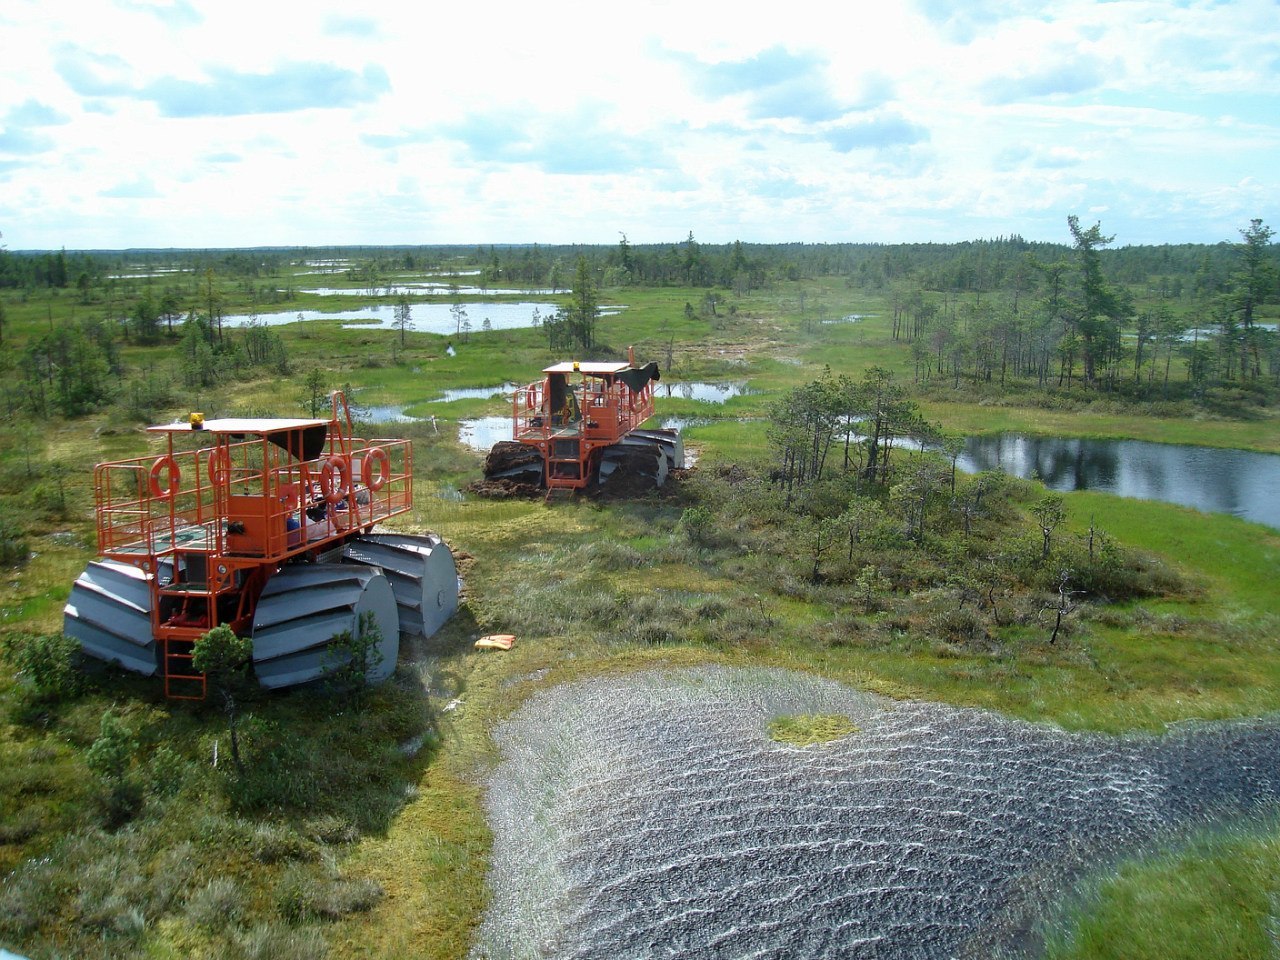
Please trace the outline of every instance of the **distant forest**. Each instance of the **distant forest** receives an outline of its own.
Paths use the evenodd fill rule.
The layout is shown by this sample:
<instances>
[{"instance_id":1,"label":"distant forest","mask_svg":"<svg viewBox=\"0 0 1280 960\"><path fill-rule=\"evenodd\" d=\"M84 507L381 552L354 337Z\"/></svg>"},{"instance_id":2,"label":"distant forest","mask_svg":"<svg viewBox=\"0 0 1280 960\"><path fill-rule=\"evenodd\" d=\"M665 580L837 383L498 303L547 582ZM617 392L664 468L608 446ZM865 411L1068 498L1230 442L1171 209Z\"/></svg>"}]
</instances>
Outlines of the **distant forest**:
<instances>
[{"instance_id":1,"label":"distant forest","mask_svg":"<svg viewBox=\"0 0 1280 960\"><path fill-rule=\"evenodd\" d=\"M98 286L115 274L184 269L199 275L212 268L220 278L278 278L300 261L348 261L370 279L406 271L448 271L455 266L482 267L483 279L557 288L569 282L577 257L584 257L596 268L599 285L606 288L632 285L760 288L776 281L844 277L856 286L878 291L899 280L912 280L928 291L982 293L1024 284L1029 261L1048 263L1071 256L1072 244L1028 241L1017 235L953 243L864 243L702 244L691 233L684 241L664 244L630 244L625 237L616 245L481 245L285 247L222 249L140 249L105 251L0 251L0 288L29 289ZM1153 295L1175 299L1223 288L1236 266L1239 239L1227 239L1215 244L1174 244L1101 248L1100 256L1105 275L1114 282L1142 287ZM1280 264L1280 252L1269 249L1271 264Z\"/></svg>"},{"instance_id":2,"label":"distant forest","mask_svg":"<svg viewBox=\"0 0 1280 960\"><path fill-rule=\"evenodd\" d=\"M0 252L0 286L11 303L40 301L65 289L96 316L53 330L28 343L18 366L27 387L9 391L8 407L74 415L101 405L110 395L108 368L118 367L118 341L152 344L180 337L186 386L207 386L229 371L274 364L285 373L284 349L275 331L251 326L237 343L223 337L221 318L227 303L256 306L291 302L306 272L331 274L370 296L390 296L393 283L408 275L457 276L459 285L494 291L514 287L573 294L596 313L597 295L634 287L675 287L701 291L685 308L716 316L716 304L728 300L731 312L754 295L774 296L774 307L811 325L836 301L866 298L882 302L892 338L910 352L909 366L920 388L1030 393L1039 399L1074 394L1214 407L1233 416L1280 399L1280 343L1273 304L1280 300L1280 256L1270 228L1257 219L1221 243L1115 247L1098 223L1086 228L1074 216L1066 218L1071 243L1032 242L1015 235L960 243L702 244L690 233L683 241L663 244L566 245L429 246ZM563 327L564 310L543 323L549 334ZM167 394L164 385L135 394ZM0 302L0 337L6 327Z\"/></svg>"}]
</instances>

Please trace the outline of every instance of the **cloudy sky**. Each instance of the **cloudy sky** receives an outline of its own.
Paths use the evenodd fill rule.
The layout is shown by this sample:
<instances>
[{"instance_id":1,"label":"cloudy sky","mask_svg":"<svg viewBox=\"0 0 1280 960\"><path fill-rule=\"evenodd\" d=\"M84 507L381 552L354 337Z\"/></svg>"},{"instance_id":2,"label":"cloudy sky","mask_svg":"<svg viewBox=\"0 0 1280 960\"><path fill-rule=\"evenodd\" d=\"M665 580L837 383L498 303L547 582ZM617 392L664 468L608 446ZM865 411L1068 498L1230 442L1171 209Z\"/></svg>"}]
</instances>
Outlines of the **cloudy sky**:
<instances>
[{"instance_id":1,"label":"cloudy sky","mask_svg":"<svg viewBox=\"0 0 1280 960\"><path fill-rule=\"evenodd\" d=\"M1280 3L1275 0L1051 0L881 0L877 3L636 0L622 4L560 0L365 4L271 0L6 0L0 7L0 233L9 249L502 242L667 242L693 234L701 241L949 241L1008 234L1065 242L1067 214L1098 222L1120 244L1235 241L1254 216L1280 230Z\"/></svg>"}]
</instances>

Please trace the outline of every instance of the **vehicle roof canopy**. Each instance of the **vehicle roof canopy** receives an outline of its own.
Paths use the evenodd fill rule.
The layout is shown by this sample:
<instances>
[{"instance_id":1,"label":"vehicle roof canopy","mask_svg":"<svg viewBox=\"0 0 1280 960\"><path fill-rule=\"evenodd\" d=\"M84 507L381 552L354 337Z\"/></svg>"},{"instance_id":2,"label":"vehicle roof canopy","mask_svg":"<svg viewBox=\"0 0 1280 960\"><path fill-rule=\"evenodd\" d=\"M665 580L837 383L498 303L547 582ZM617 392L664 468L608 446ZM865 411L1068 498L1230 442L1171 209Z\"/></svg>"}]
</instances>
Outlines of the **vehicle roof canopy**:
<instances>
[{"instance_id":1,"label":"vehicle roof canopy","mask_svg":"<svg viewBox=\"0 0 1280 960\"><path fill-rule=\"evenodd\" d=\"M657 362L650 362L642 366L634 366L628 363L610 362L578 362L576 372L574 362L561 362L543 370L548 375L566 375L577 372L585 376L601 377L611 387L615 381L623 383L633 392L640 392L652 381L659 381L661 377Z\"/></svg>"},{"instance_id":2,"label":"vehicle roof canopy","mask_svg":"<svg viewBox=\"0 0 1280 960\"><path fill-rule=\"evenodd\" d=\"M212 435L216 439L223 437L236 440L252 437L262 437L294 455L304 460L315 460L323 451L330 424L328 419L240 418L223 418L204 421L200 427L181 421L148 427L148 432L174 434ZM301 434L301 447L296 437Z\"/></svg>"},{"instance_id":3,"label":"vehicle roof canopy","mask_svg":"<svg viewBox=\"0 0 1280 960\"><path fill-rule=\"evenodd\" d=\"M561 362L542 370L546 374L561 373L570 373L579 372L585 375L597 376L615 374L628 368L629 364L622 362L575 362Z\"/></svg>"}]
</instances>

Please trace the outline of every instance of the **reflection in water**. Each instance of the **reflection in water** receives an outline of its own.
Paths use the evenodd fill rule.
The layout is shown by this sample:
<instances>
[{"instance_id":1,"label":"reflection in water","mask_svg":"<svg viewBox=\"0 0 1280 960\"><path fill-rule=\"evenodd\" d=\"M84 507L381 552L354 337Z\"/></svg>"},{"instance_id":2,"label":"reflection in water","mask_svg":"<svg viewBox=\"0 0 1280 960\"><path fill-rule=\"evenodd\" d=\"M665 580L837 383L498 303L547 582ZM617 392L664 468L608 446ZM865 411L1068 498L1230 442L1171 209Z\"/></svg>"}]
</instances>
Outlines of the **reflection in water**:
<instances>
[{"instance_id":1,"label":"reflection in water","mask_svg":"<svg viewBox=\"0 0 1280 960\"><path fill-rule=\"evenodd\" d=\"M363 321L358 325L362 329L393 329L395 307L390 303L330 312L310 309L253 315L235 315L222 318L224 326L244 326L255 321L260 325L271 326L301 321L326 320ZM554 315L558 305L548 302L525 301L514 303L492 302L472 302L461 304L466 313L467 330L473 333L483 331L486 319L491 329L512 329L532 326L535 311L544 319ZM410 330L456 336L460 322L451 312L452 304L435 302L410 304ZM618 305L601 309L601 316L614 315L624 308Z\"/></svg>"},{"instance_id":2,"label":"reflection in water","mask_svg":"<svg viewBox=\"0 0 1280 960\"><path fill-rule=\"evenodd\" d=\"M184 267L159 267L151 268L141 265L137 265L126 268L133 272L108 274L105 279L116 280L133 280L172 274L186 273L193 272L192 268Z\"/></svg>"},{"instance_id":3,"label":"reflection in water","mask_svg":"<svg viewBox=\"0 0 1280 960\"><path fill-rule=\"evenodd\" d=\"M363 421L374 424L412 422L420 419L406 413L404 405L376 405L364 408L359 411L358 418Z\"/></svg>"},{"instance_id":4,"label":"reflection in water","mask_svg":"<svg viewBox=\"0 0 1280 960\"><path fill-rule=\"evenodd\" d=\"M323 287L300 289L299 293L322 296L361 296L440 295L463 296L537 295L553 296L565 292L559 289L541 288L489 288L469 285L465 286L436 282L412 283L341 288L335 287Z\"/></svg>"},{"instance_id":5,"label":"reflection in water","mask_svg":"<svg viewBox=\"0 0 1280 960\"><path fill-rule=\"evenodd\" d=\"M724 403L730 398L751 394L745 381L715 382L670 382L663 380L654 387L654 396L658 398L679 398L712 403Z\"/></svg>"},{"instance_id":6,"label":"reflection in water","mask_svg":"<svg viewBox=\"0 0 1280 960\"><path fill-rule=\"evenodd\" d=\"M1154 443L1134 440L1107 440L1031 437L1007 435L969 438L958 464L965 471L998 470L1023 478L1037 477L1055 491L1095 490L1127 497L1175 503L1210 512L1227 513L1280 529L1280 501L1274 493L1280 486L1280 455L1228 449Z\"/></svg>"},{"instance_id":7,"label":"reflection in water","mask_svg":"<svg viewBox=\"0 0 1280 960\"><path fill-rule=\"evenodd\" d=\"M460 420L458 424L458 440L465 446L481 452L488 452L493 445L501 441L510 441L513 437L513 425L511 416L488 416L477 418Z\"/></svg>"},{"instance_id":8,"label":"reflection in water","mask_svg":"<svg viewBox=\"0 0 1280 960\"><path fill-rule=\"evenodd\" d=\"M693 427L708 425L716 421L705 418L681 417L662 417L657 420L661 429L668 429L683 432L687 429Z\"/></svg>"},{"instance_id":9,"label":"reflection in water","mask_svg":"<svg viewBox=\"0 0 1280 960\"><path fill-rule=\"evenodd\" d=\"M466 399L488 399L495 396L499 396L509 400L511 394L516 388L516 384L508 382L496 386L443 389L439 398L439 402L451 402Z\"/></svg>"}]
</instances>

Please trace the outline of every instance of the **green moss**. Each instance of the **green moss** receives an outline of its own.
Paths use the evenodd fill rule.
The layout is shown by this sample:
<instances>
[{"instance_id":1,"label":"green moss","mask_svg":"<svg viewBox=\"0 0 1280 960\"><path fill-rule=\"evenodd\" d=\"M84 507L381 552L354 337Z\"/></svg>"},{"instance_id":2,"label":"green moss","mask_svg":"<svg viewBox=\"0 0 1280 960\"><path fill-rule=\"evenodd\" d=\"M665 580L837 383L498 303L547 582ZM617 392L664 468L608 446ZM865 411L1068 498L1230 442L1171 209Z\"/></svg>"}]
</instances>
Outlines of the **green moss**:
<instances>
[{"instance_id":1,"label":"green moss","mask_svg":"<svg viewBox=\"0 0 1280 960\"><path fill-rule=\"evenodd\" d=\"M1203 836L1178 849L1126 862L1093 884L1085 898L1047 936L1046 960L1203 960L1207 958L1262 959L1275 956L1274 919L1280 888L1280 831L1273 824L1270 829L1247 833L1231 833Z\"/></svg>"},{"instance_id":2,"label":"green moss","mask_svg":"<svg viewBox=\"0 0 1280 960\"><path fill-rule=\"evenodd\" d=\"M783 715L773 718L768 725L768 736L775 741L803 747L819 743L826 743L841 739L858 732L859 728L846 716L838 714L798 714L794 715Z\"/></svg>"}]
</instances>

